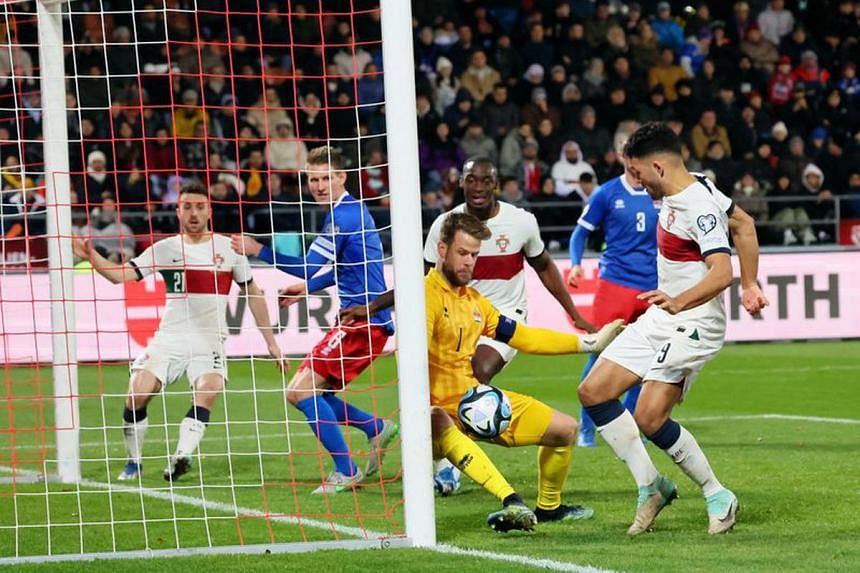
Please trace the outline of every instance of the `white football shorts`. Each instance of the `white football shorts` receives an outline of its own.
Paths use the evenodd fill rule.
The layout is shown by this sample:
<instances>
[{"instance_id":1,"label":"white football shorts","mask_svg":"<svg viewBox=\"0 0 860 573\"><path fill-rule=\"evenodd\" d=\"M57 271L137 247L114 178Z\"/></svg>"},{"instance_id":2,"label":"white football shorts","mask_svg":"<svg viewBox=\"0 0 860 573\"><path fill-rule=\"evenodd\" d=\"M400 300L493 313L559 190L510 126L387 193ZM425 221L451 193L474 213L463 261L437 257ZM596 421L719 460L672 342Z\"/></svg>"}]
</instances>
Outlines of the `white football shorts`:
<instances>
[{"instance_id":1,"label":"white football shorts","mask_svg":"<svg viewBox=\"0 0 860 573\"><path fill-rule=\"evenodd\" d=\"M656 308L652 312L647 312L632 324L627 326L621 334L601 353L600 357L613 362L636 374L644 381L655 381L673 384L683 384L683 395L687 392L704 365L716 355L723 345L723 336L715 336L713 332L707 333L697 321L688 322L660 320L663 313Z\"/></svg>"},{"instance_id":2,"label":"white football shorts","mask_svg":"<svg viewBox=\"0 0 860 573\"><path fill-rule=\"evenodd\" d=\"M191 386L201 375L215 373L227 380L227 372L223 340L219 337L161 335L157 333L150 341L143 353L138 356L131 365L131 372L142 369L151 373L165 386L171 385L185 373Z\"/></svg>"}]
</instances>

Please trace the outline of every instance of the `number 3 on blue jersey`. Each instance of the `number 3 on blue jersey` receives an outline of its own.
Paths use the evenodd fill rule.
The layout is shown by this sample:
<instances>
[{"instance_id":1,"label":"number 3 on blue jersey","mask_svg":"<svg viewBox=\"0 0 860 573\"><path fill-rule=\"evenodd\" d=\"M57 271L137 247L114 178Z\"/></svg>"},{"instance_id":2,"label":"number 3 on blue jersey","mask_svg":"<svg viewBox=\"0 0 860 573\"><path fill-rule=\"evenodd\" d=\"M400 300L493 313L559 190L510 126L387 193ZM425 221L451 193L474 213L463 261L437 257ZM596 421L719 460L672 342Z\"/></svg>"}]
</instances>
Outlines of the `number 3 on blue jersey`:
<instances>
[{"instance_id":1,"label":"number 3 on blue jersey","mask_svg":"<svg viewBox=\"0 0 860 573\"><path fill-rule=\"evenodd\" d=\"M644 232L646 229L646 214L642 211L638 211L636 214L636 230L639 232Z\"/></svg>"}]
</instances>

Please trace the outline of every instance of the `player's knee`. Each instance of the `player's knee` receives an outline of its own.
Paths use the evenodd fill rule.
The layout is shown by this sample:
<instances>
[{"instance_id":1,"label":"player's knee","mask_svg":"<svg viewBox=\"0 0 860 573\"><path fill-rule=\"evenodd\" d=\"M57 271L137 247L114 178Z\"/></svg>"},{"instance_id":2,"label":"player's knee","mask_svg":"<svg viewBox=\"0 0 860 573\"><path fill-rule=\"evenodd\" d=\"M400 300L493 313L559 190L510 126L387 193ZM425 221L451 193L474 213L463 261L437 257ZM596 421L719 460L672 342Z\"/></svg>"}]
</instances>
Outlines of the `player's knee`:
<instances>
[{"instance_id":1,"label":"player's knee","mask_svg":"<svg viewBox=\"0 0 860 573\"><path fill-rule=\"evenodd\" d=\"M601 402L600 397L597 391L597 385L589 383L588 378L584 383L580 384L577 390L578 397L582 406L590 406Z\"/></svg>"},{"instance_id":2,"label":"player's knee","mask_svg":"<svg viewBox=\"0 0 860 573\"><path fill-rule=\"evenodd\" d=\"M658 430L666 420L666 416L648 407L638 403L634 415L634 419L644 435L649 436Z\"/></svg>"},{"instance_id":3,"label":"player's knee","mask_svg":"<svg viewBox=\"0 0 860 573\"><path fill-rule=\"evenodd\" d=\"M542 445L557 447L561 447L571 445L575 442L579 426L577 421L572 417L565 414L557 414L554 418L553 422L542 440Z\"/></svg>"},{"instance_id":4,"label":"player's knee","mask_svg":"<svg viewBox=\"0 0 860 573\"><path fill-rule=\"evenodd\" d=\"M431 420L431 432L433 437L438 437L453 424L449 414L443 409L437 406L432 406L430 414Z\"/></svg>"}]
</instances>

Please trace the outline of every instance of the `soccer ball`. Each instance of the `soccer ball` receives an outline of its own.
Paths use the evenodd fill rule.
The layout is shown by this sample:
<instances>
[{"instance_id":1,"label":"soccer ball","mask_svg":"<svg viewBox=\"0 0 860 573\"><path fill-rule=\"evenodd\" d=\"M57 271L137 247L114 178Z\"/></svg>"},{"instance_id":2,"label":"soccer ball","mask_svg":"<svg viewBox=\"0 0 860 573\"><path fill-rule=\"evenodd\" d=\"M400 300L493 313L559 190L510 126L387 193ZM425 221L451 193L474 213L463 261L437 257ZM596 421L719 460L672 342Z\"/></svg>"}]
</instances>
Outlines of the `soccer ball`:
<instances>
[{"instance_id":1,"label":"soccer ball","mask_svg":"<svg viewBox=\"0 0 860 573\"><path fill-rule=\"evenodd\" d=\"M506 430L510 423L512 414L512 408L508 397L502 390L492 386L482 384L474 387L467 391L460 400L458 410L458 417L465 427L480 438L489 439L495 438Z\"/></svg>"}]
</instances>

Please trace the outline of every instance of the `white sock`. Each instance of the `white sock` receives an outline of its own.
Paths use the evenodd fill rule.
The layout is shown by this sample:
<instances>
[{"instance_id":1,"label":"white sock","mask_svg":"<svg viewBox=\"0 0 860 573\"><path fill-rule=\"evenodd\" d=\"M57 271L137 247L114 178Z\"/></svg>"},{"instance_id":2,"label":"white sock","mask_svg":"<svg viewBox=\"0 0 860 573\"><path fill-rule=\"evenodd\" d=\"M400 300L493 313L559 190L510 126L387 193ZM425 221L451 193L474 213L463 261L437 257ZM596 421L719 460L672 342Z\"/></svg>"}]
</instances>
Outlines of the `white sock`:
<instances>
[{"instance_id":1,"label":"white sock","mask_svg":"<svg viewBox=\"0 0 860 573\"><path fill-rule=\"evenodd\" d=\"M639 428L630 412L626 408L621 415L606 425L597 428L602 437L620 459L625 462L634 478L637 486L647 486L653 483L659 475L640 438Z\"/></svg>"},{"instance_id":2,"label":"white sock","mask_svg":"<svg viewBox=\"0 0 860 573\"><path fill-rule=\"evenodd\" d=\"M148 427L148 417L135 423L124 422L123 429L124 440L127 448L128 460L137 464L141 463L142 450L146 431Z\"/></svg>"},{"instance_id":3,"label":"white sock","mask_svg":"<svg viewBox=\"0 0 860 573\"><path fill-rule=\"evenodd\" d=\"M680 468L695 482L701 487L705 498L719 491L724 487L717 479L705 455L696 440L688 430L681 425L679 439L665 451Z\"/></svg>"},{"instance_id":4,"label":"white sock","mask_svg":"<svg viewBox=\"0 0 860 573\"><path fill-rule=\"evenodd\" d=\"M195 452L206 430L206 423L192 418L185 417L180 424L180 430L178 443L175 456L180 457L189 457Z\"/></svg>"},{"instance_id":5,"label":"white sock","mask_svg":"<svg viewBox=\"0 0 860 573\"><path fill-rule=\"evenodd\" d=\"M434 461L434 474L438 474L439 472L448 468L452 468L457 469L447 458L442 458Z\"/></svg>"}]
</instances>

